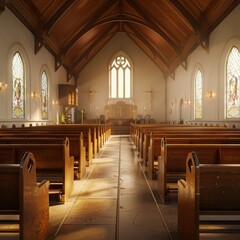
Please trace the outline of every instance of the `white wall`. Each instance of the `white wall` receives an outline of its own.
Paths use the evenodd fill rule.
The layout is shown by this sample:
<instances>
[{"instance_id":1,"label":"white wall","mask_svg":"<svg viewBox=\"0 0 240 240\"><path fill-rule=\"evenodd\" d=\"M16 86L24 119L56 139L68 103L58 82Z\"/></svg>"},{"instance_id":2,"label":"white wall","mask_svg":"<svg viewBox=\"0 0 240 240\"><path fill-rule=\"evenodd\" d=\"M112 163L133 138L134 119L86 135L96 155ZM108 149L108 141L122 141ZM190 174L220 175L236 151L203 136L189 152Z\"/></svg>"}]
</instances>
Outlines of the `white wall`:
<instances>
[{"instance_id":1,"label":"white wall","mask_svg":"<svg viewBox=\"0 0 240 240\"><path fill-rule=\"evenodd\" d=\"M202 68L204 81L204 92L212 90L216 95L216 97L210 99L204 97L203 113L203 117L202 121L225 121L224 116L224 90L223 86L224 82L224 73L226 57L232 46L237 46L240 50L240 33L239 29L240 15L240 5L211 33L209 41L209 53L200 46L187 58L188 68L186 72L180 65L176 70L175 80L168 78L167 83L167 109L171 109L173 111L166 111L168 120L174 120L179 121L180 117L180 99L191 100L191 104L183 106L183 120L186 122L194 120L193 97L193 84L192 84L195 71L198 65ZM176 106L172 106L172 102L176 102Z\"/></svg>"},{"instance_id":2,"label":"white wall","mask_svg":"<svg viewBox=\"0 0 240 240\"><path fill-rule=\"evenodd\" d=\"M61 66L55 73L55 64L53 56L43 47L37 54L35 54L34 43L34 36L7 8L0 16L0 81L7 83L9 88L4 92L0 92L0 125L4 124L8 126L12 126L11 111L11 96L12 91L11 80L11 59L16 50L19 50L23 57L26 69L26 92L27 96L26 103L26 118L23 120L13 120L19 125L24 122L28 124L38 122L38 123L57 122L58 120L58 116L62 110L60 106L56 105L52 105L52 100L58 100L58 83L66 83L66 70ZM47 69L49 74L50 83L49 110L49 117L48 121L42 121L40 115L40 99L34 99L30 98L31 92L35 91L40 92L40 76L41 70L44 65ZM68 83L73 84L73 79Z\"/></svg>"},{"instance_id":3,"label":"white wall","mask_svg":"<svg viewBox=\"0 0 240 240\"><path fill-rule=\"evenodd\" d=\"M108 80L109 82L108 68L112 56L119 51L125 52L131 59L133 66L133 86L134 90L133 95L133 99L138 109L136 114L144 115L149 113L157 122L165 120L165 81L162 73L160 70L144 52L124 33L118 33L107 44L82 71L79 76L78 82L79 92L79 109L85 109L87 113L87 118L96 118L96 115L104 114L104 106L106 106L108 101ZM148 98L148 94L143 92L150 90L152 86L153 93L152 94L152 106L150 110ZM94 95L92 99L91 109L90 110L89 97L89 89L97 91ZM145 105L147 109L145 113L144 109ZM96 113L96 107L100 110Z\"/></svg>"}]
</instances>

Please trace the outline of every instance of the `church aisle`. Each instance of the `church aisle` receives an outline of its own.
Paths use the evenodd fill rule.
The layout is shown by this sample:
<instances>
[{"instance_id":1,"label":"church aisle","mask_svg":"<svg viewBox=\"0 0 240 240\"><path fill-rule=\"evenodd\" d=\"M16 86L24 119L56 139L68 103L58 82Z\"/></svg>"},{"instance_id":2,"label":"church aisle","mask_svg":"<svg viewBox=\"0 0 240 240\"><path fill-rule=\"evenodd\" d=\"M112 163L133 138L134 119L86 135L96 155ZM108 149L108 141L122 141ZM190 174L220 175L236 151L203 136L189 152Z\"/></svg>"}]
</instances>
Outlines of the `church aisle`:
<instances>
[{"instance_id":1,"label":"church aisle","mask_svg":"<svg viewBox=\"0 0 240 240\"><path fill-rule=\"evenodd\" d=\"M76 187L72 198L68 200L64 206L55 206L50 207L50 225L55 231L54 235L56 240L94 240L98 239L103 240L128 240L132 239L145 240L166 240L173 239L162 217L159 205L149 187L152 183L147 183L138 157L128 136L113 135L103 147L98 157L90 168L86 178L76 182ZM58 215L58 221L54 226L53 219ZM163 211L167 212L169 209L166 205ZM60 216L64 218L59 225ZM59 212L61 207L63 208L63 214Z\"/></svg>"}]
</instances>

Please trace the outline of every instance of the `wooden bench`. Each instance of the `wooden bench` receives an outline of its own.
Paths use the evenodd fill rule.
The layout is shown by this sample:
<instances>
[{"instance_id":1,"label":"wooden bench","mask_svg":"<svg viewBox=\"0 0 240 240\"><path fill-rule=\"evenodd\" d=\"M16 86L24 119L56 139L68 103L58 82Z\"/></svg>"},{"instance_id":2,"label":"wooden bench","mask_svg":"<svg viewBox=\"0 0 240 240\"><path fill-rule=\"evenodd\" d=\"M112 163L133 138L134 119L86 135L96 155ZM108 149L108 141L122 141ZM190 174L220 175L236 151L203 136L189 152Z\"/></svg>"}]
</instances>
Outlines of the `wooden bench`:
<instances>
[{"instance_id":1,"label":"wooden bench","mask_svg":"<svg viewBox=\"0 0 240 240\"><path fill-rule=\"evenodd\" d=\"M158 159L158 191L164 202L165 201L169 201L170 197L170 193L177 190L177 181L181 178L185 178L186 171L185 170L185 165L186 157L189 152L195 151L198 155L201 164L236 164L240 163L240 144L168 144L163 138L161 148L161 155Z\"/></svg>"},{"instance_id":2,"label":"wooden bench","mask_svg":"<svg viewBox=\"0 0 240 240\"><path fill-rule=\"evenodd\" d=\"M165 141L169 144L205 144L203 143L212 144L221 144L219 143L226 144L240 144L240 136L236 135L218 134L217 135L213 134L203 134L199 137L200 136L192 134L186 135L178 134L179 133L172 135L165 134L165 138L164 136ZM144 162L147 167L148 171L148 175L149 179L156 179L157 177L158 161L158 157L161 156L161 145L163 137L155 137L152 135L150 139L150 141L147 153L148 153L148 157L146 158Z\"/></svg>"},{"instance_id":3,"label":"wooden bench","mask_svg":"<svg viewBox=\"0 0 240 240\"><path fill-rule=\"evenodd\" d=\"M12 133L0 134L0 144L5 143L57 143L62 142L65 138L65 134L61 134L55 133L55 134L43 132L31 132L29 133L25 132L23 133ZM80 179L84 177L86 173L86 149L84 143L84 139L82 131L80 134L68 134L69 143L70 149L70 155L74 157L74 179Z\"/></svg>"},{"instance_id":4,"label":"wooden bench","mask_svg":"<svg viewBox=\"0 0 240 240\"><path fill-rule=\"evenodd\" d=\"M81 132L83 133L83 137L84 145L86 153L86 163L88 167L91 163L94 156L98 155L97 154L98 146L96 145L99 141L92 136L98 136L94 134L95 125L91 127L87 125L88 126L83 126L80 124L66 124L64 125L55 125L31 127L18 128L10 129L4 129L0 131L0 136L8 136L12 135L17 136L23 135L27 136L38 135L42 135L52 137L68 137L71 142L71 137L79 137L79 136Z\"/></svg>"},{"instance_id":5,"label":"wooden bench","mask_svg":"<svg viewBox=\"0 0 240 240\"><path fill-rule=\"evenodd\" d=\"M174 133L178 132L187 133L195 132L196 133L200 133L204 131L209 132L216 133L224 131L225 132L235 132L239 131L239 129L229 128L217 126L216 127L212 126L195 126L191 125L173 124L132 124L131 127L132 128L131 133L132 140L134 141L136 148L138 152L141 156L142 158L142 147L145 133L149 132L158 133Z\"/></svg>"},{"instance_id":6,"label":"wooden bench","mask_svg":"<svg viewBox=\"0 0 240 240\"><path fill-rule=\"evenodd\" d=\"M201 158L194 152L190 152L185 163L186 181L182 179L178 181L178 229L180 240L199 240L201 236L204 232L208 234L218 234L219 238L224 233L224 239L239 239L240 227L240 176L240 164L200 164Z\"/></svg>"},{"instance_id":7,"label":"wooden bench","mask_svg":"<svg viewBox=\"0 0 240 240\"><path fill-rule=\"evenodd\" d=\"M200 127L196 128L192 127L185 127L183 128L179 127L177 128L172 128L174 131L171 130L171 128L160 129L159 128L153 129L150 131L146 130L143 135L143 139L140 145L140 142L139 145L139 154L143 159L145 162L147 159L147 154L148 148L150 144L151 135L154 135L154 138L170 137L172 138L176 137L177 138L199 138L206 137L211 138L209 137L216 138L221 137L230 138L236 137L240 138L240 133L239 129L228 129L224 128Z\"/></svg>"},{"instance_id":8,"label":"wooden bench","mask_svg":"<svg viewBox=\"0 0 240 240\"><path fill-rule=\"evenodd\" d=\"M49 181L44 180L40 183L37 183L36 176L36 162L32 153L25 152L19 164L0 164L0 190L1 194L0 201L0 239L6 239L5 234L19 235L18 239L23 240L45 240L48 232L49 214Z\"/></svg>"},{"instance_id":9,"label":"wooden bench","mask_svg":"<svg viewBox=\"0 0 240 240\"><path fill-rule=\"evenodd\" d=\"M57 201L64 203L70 196L73 190L74 178L74 157L69 155L69 142L67 138L61 143L47 144L41 143L43 144L26 143L28 144L0 144L0 163L11 164L19 163L23 156L26 151L33 153L36 159L37 178L38 182L44 180L50 180L50 186L49 193L52 194L57 195Z\"/></svg>"},{"instance_id":10,"label":"wooden bench","mask_svg":"<svg viewBox=\"0 0 240 240\"><path fill-rule=\"evenodd\" d=\"M107 124L62 124L58 125L53 125L41 126L33 127L32 129L33 131L46 130L49 132L64 131L71 132L71 133L75 132L80 132L87 133L90 128L91 132L91 140L93 144L93 151L94 157L96 157L96 154L104 144L107 139L110 135L111 131L111 126ZM21 129L17 127L17 131L21 131ZM25 128L28 129L30 128Z\"/></svg>"}]
</instances>

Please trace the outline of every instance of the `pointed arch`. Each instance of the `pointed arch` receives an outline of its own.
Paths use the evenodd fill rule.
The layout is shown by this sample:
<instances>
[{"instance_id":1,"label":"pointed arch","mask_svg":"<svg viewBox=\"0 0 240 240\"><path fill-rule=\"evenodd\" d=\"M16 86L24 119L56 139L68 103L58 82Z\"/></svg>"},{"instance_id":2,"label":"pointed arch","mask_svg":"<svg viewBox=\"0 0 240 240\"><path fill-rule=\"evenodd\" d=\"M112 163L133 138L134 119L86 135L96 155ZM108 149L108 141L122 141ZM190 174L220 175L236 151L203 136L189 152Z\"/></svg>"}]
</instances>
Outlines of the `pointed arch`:
<instances>
[{"instance_id":1,"label":"pointed arch","mask_svg":"<svg viewBox=\"0 0 240 240\"><path fill-rule=\"evenodd\" d=\"M48 81L48 77L46 72L44 69L41 74L41 119L43 120L47 120L48 118L48 101L49 89L48 85L49 85Z\"/></svg>"},{"instance_id":2,"label":"pointed arch","mask_svg":"<svg viewBox=\"0 0 240 240\"><path fill-rule=\"evenodd\" d=\"M238 48L239 47L233 46L230 51L227 57L226 65L225 88L226 92L225 93L225 108L226 110L225 115L227 119L231 119L240 118L240 52Z\"/></svg>"},{"instance_id":3,"label":"pointed arch","mask_svg":"<svg viewBox=\"0 0 240 240\"><path fill-rule=\"evenodd\" d=\"M12 66L11 64L12 72L12 118L15 119L24 119L25 117L25 76L26 76L25 72L25 68L23 59L19 51L16 51L12 59Z\"/></svg>"},{"instance_id":4,"label":"pointed arch","mask_svg":"<svg viewBox=\"0 0 240 240\"><path fill-rule=\"evenodd\" d=\"M30 62L26 49L19 42L15 42L9 47L6 60L7 70L7 81L8 87L6 103L7 105L6 114L9 119L14 119L14 121L21 121L24 119L31 119L31 103L30 94L31 96L30 89L31 84L30 79L31 79L30 75ZM22 93L24 93L23 100L24 106L24 110L23 115L19 115L18 108L15 109L15 113L14 112L13 104L14 98L13 99L14 89L14 85L13 64L13 60L16 53L20 55L23 67L24 88L23 89ZM17 116L13 115L16 114L17 112ZM19 116L21 117L16 117Z\"/></svg>"},{"instance_id":5,"label":"pointed arch","mask_svg":"<svg viewBox=\"0 0 240 240\"><path fill-rule=\"evenodd\" d=\"M132 98L132 91L133 93L132 84L132 66L130 58L122 51L120 51L114 55L111 60L109 66L109 98L112 99L128 99Z\"/></svg>"},{"instance_id":6,"label":"pointed arch","mask_svg":"<svg viewBox=\"0 0 240 240\"><path fill-rule=\"evenodd\" d=\"M201 69L199 68L197 68L196 72L195 70L194 83L194 119L202 119L203 115L203 74Z\"/></svg>"},{"instance_id":7,"label":"pointed arch","mask_svg":"<svg viewBox=\"0 0 240 240\"><path fill-rule=\"evenodd\" d=\"M50 71L47 65L43 65L40 70L39 78L40 80L40 114L41 120L49 120L51 117L52 111L52 107L51 102L52 104L51 98L52 100L51 89L51 81L52 83L51 75Z\"/></svg>"},{"instance_id":8,"label":"pointed arch","mask_svg":"<svg viewBox=\"0 0 240 240\"><path fill-rule=\"evenodd\" d=\"M193 69L191 76L191 92L194 94L191 94L191 102L194 104L191 104L191 118L194 120L199 120L204 118L204 103L205 105L204 98L204 92L205 86L203 66L202 65L198 63Z\"/></svg>"}]
</instances>

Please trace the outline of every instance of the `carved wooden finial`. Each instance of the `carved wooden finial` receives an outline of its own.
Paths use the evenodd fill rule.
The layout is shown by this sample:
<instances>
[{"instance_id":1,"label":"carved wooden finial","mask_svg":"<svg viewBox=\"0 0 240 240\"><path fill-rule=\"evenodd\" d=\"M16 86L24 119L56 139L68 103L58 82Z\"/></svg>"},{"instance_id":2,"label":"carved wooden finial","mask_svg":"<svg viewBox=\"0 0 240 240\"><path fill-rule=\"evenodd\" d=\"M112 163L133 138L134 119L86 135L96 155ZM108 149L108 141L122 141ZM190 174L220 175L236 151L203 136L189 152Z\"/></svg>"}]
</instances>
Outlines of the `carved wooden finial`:
<instances>
[{"instance_id":1,"label":"carved wooden finial","mask_svg":"<svg viewBox=\"0 0 240 240\"><path fill-rule=\"evenodd\" d=\"M208 54L209 52L209 37L204 37L206 38L200 39L200 43L201 45Z\"/></svg>"}]
</instances>

